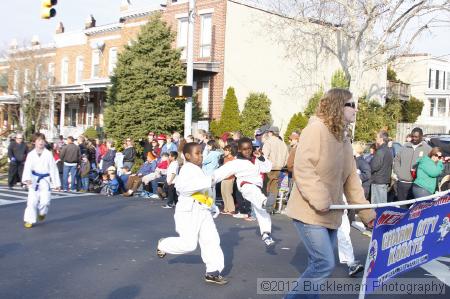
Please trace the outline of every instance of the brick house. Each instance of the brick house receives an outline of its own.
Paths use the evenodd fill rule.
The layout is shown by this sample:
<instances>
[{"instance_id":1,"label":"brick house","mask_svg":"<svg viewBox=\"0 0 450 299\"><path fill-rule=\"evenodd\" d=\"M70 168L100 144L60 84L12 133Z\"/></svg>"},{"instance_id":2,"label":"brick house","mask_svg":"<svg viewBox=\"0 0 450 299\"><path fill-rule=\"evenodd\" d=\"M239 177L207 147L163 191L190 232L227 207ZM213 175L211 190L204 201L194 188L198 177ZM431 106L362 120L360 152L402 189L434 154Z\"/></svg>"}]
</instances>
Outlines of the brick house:
<instances>
[{"instance_id":1,"label":"brick house","mask_svg":"<svg viewBox=\"0 0 450 299\"><path fill-rule=\"evenodd\" d=\"M197 99L208 121L220 117L223 99L228 87L234 86L241 111L249 92L265 92L272 101L271 111L274 124L284 130L292 114L302 111L306 106L309 98L320 86L328 88L332 73L340 67L336 60L330 60L317 67L314 74L308 74L308 80L299 85L297 75L298 71L294 59L287 57L285 48L274 41L268 32L265 24L273 18L282 18L277 15L249 4L243 0L197 0L195 9L194 48L194 88L197 92ZM122 1L117 23L98 26L92 16L85 21L85 28L77 31L65 32L63 25L59 25L54 36L53 61L48 63L49 76L55 79L48 88L49 110L48 124L44 130L47 136L54 139L58 134L78 136L88 127L94 127L100 130L103 126L103 113L107 88L110 84L109 77L113 71L117 60L117 54L136 37L142 25L146 23L149 15L157 11L161 11L163 17L176 33L177 37L174 46L182 49L182 60L185 61L188 29L188 0L167 0L165 5L144 9L134 9L129 1ZM382 98L385 91L386 79L385 68L368 74L365 81L370 82L366 89L368 96Z\"/></svg>"}]
</instances>

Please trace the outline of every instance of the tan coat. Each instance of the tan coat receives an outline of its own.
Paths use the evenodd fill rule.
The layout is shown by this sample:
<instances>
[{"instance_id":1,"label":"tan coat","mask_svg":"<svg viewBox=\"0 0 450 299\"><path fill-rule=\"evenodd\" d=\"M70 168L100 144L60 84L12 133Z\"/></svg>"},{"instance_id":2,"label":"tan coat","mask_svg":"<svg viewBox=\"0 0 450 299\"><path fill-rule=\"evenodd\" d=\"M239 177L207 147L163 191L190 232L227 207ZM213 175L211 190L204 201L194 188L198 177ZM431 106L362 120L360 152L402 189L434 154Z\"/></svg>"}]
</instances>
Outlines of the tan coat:
<instances>
[{"instance_id":1,"label":"tan coat","mask_svg":"<svg viewBox=\"0 0 450 299\"><path fill-rule=\"evenodd\" d=\"M304 223L323 226L332 229L337 229L341 224L342 210L331 210L327 212L319 212L333 204L344 205L343 196L344 192L349 204L368 204L369 202L365 200L364 193L356 168L350 141L338 142L325 125L319 118L312 117L306 128L302 131L295 156L293 177L295 183L287 207L287 215ZM372 209L357 210L363 222L367 223L375 218L375 213Z\"/></svg>"},{"instance_id":2,"label":"tan coat","mask_svg":"<svg viewBox=\"0 0 450 299\"><path fill-rule=\"evenodd\" d=\"M272 162L272 170L280 170L286 165L288 156L288 149L286 144L276 136L270 136L264 143L262 150L264 157Z\"/></svg>"},{"instance_id":3,"label":"tan coat","mask_svg":"<svg viewBox=\"0 0 450 299\"><path fill-rule=\"evenodd\" d=\"M288 157L287 162L287 168L290 173L294 172L293 171L295 155L298 145L297 143L290 148Z\"/></svg>"}]
</instances>

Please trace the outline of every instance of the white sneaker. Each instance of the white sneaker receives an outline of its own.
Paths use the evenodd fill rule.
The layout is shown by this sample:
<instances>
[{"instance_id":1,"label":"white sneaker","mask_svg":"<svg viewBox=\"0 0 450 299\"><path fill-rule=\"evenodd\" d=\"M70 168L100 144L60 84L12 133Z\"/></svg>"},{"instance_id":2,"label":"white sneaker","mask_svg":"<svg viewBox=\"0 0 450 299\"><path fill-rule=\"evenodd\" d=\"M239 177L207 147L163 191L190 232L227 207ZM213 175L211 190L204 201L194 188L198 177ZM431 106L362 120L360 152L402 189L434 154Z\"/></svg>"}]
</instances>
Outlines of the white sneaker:
<instances>
[{"instance_id":1,"label":"white sneaker","mask_svg":"<svg viewBox=\"0 0 450 299\"><path fill-rule=\"evenodd\" d=\"M275 242L272 238L269 233L263 233L262 235L262 239L266 246L270 246L274 244Z\"/></svg>"},{"instance_id":2,"label":"white sneaker","mask_svg":"<svg viewBox=\"0 0 450 299\"><path fill-rule=\"evenodd\" d=\"M249 216L246 214L237 213L233 215L234 218L238 218L243 219L241 218L246 218Z\"/></svg>"},{"instance_id":3,"label":"white sneaker","mask_svg":"<svg viewBox=\"0 0 450 299\"><path fill-rule=\"evenodd\" d=\"M159 199L159 196L157 194L153 194L149 196L151 197L149 198L155 199Z\"/></svg>"}]
</instances>

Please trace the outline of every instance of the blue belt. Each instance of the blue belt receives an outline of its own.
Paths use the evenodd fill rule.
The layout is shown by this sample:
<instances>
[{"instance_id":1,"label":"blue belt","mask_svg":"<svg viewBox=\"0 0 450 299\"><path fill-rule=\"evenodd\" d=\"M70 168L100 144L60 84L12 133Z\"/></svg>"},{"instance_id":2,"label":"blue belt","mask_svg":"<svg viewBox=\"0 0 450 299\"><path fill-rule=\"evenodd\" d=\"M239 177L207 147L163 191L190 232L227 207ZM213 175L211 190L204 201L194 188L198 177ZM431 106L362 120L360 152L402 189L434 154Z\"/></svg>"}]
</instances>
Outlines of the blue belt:
<instances>
[{"instance_id":1,"label":"blue belt","mask_svg":"<svg viewBox=\"0 0 450 299\"><path fill-rule=\"evenodd\" d=\"M45 174L41 174L34 171L32 171L32 173L33 175L38 177L38 179L36 183L35 191L38 191L39 187L39 185L40 181L46 177L47 177L51 176L47 173Z\"/></svg>"}]
</instances>

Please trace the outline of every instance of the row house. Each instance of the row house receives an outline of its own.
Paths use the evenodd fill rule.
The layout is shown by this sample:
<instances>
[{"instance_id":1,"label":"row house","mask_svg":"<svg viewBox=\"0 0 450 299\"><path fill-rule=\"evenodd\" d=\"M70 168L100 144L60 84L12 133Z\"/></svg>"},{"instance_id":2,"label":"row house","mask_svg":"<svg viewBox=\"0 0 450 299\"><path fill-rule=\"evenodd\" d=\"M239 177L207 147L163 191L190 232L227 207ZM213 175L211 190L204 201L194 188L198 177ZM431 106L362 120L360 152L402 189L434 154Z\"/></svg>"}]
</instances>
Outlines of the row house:
<instances>
[{"instance_id":1,"label":"row house","mask_svg":"<svg viewBox=\"0 0 450 299\"><path fill-rule=\"evenodd\" d=\"M196 92L199 105L203 111L206 122L220 117L223 99L228 88L234 86L241 111L250 92L265 92L272 101L271 112L274 124L284 130L293 114L301 111L306 107L309 97L321 86L328 89L332 73L339 69L339 62L335 59L324 60L312 73L303 74L305 79L299 80L299 71L296 58L288 55L285 45L275 42L277 34L289 34L288 32L271 34L268 26L274 19L282 17L241 0L197 0L195 10L194 45L194 80L193 87ZM50 76L54 79L48 87L48 123L44 130L49 137L54 138L59 134L79 136L87 127L94 127L101 131L103 126L103 113L105 105L106 93L118 56L125 46L133 41L152 13L161 12L164 19L176 34L174 46L182 50L181 60L185 63L188 31L188 0L167 0L165 5L144 9L134 9L129 1L122 1L117 23L97 25L94 17L87 18L84 29L66 32L61 22L54 35L53 60L47 67ZM377 71L367 72L362 81L368 82L365 92L372 98L383 98L386 90L386 76L385 67ZM305 59L314 59L305 55ZM9 85L11 90L11 79Z\"/></svg>"},{"instance_id":2,"label":"row house","mask_svg":"<svg viewBox=\"0 0 450 299\"><path fill-rule=\"evenodd\" d=\"M446 59L435 57L429 54L413 54L400 57L396 60L396 72L399 79L406 82L410 83L411 95L423 101L424 105L422 112L416 123L422 125L435 126L437 131L443 127L447 133L450 129L450 62Z\"/></svg>"}]
</instances>

